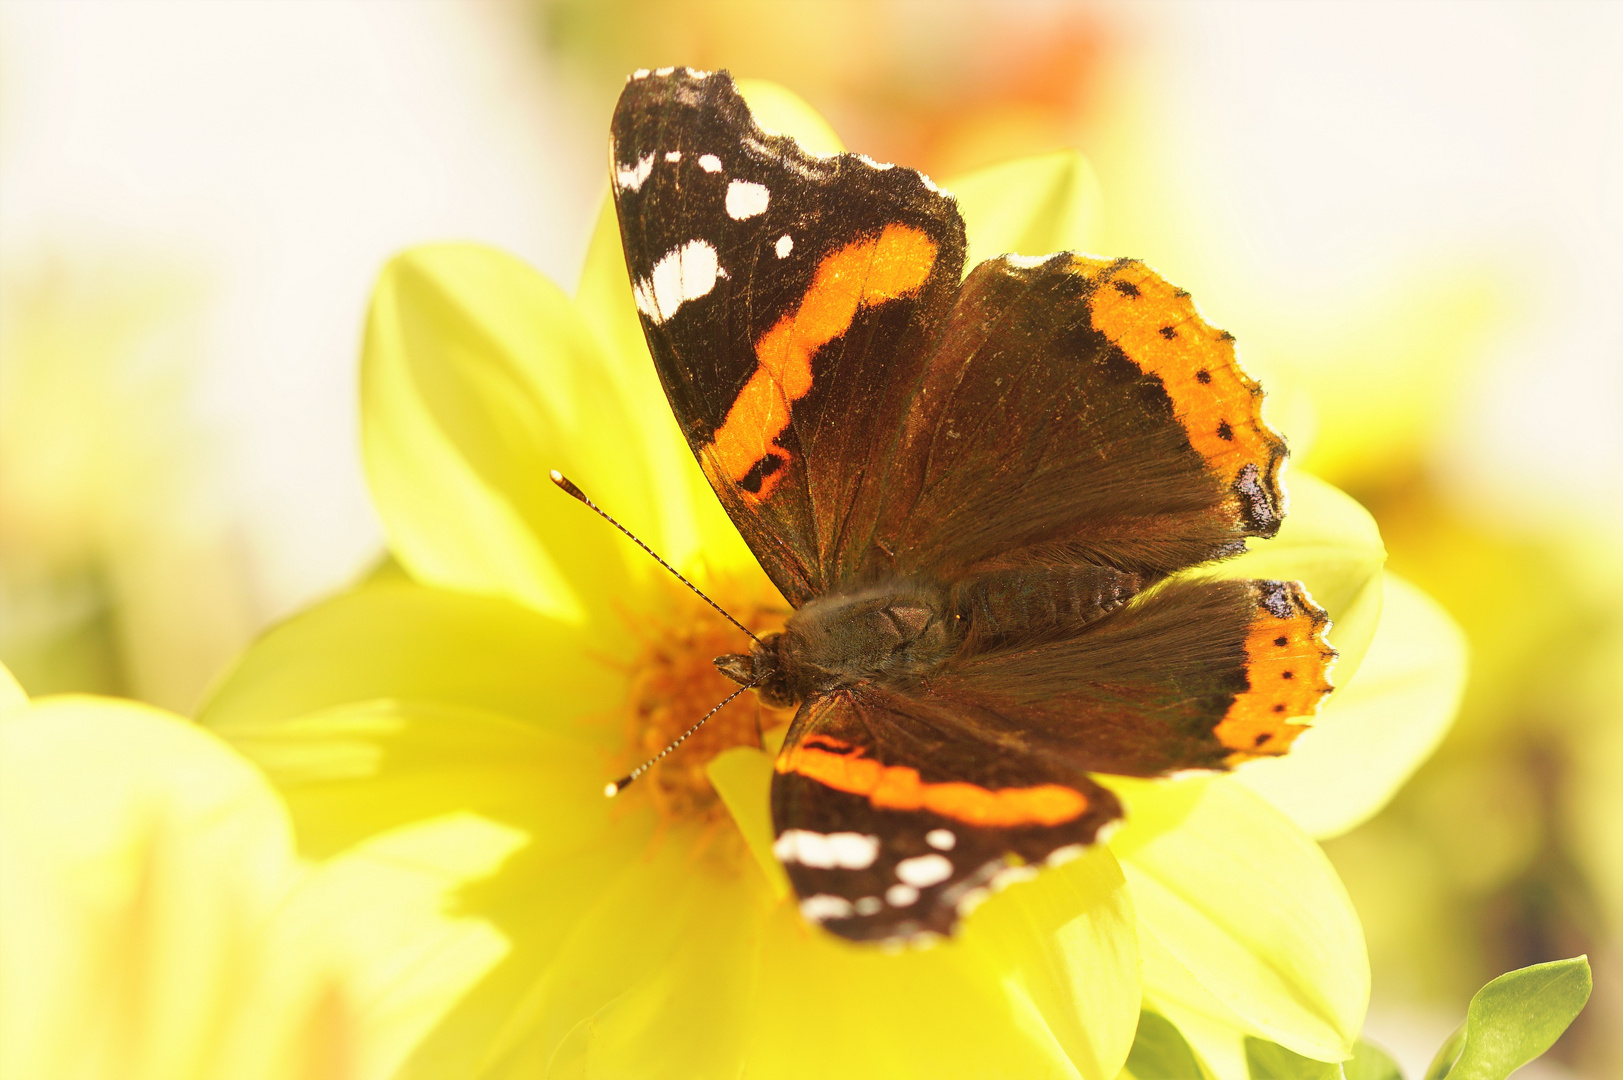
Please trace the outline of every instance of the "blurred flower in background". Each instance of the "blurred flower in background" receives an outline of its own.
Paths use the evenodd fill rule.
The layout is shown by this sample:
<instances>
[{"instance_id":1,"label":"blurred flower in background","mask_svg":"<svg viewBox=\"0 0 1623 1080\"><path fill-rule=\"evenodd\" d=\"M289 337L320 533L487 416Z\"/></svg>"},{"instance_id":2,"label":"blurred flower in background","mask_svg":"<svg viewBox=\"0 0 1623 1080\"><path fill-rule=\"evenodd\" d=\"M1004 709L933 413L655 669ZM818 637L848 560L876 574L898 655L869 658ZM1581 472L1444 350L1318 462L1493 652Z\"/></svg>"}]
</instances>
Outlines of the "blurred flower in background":
<instances>
[{"instance_id":1,"label":"blurred flower in background","mask_svg":"<svg viewBox=\"0 0 1623 1080\"><path fill-rule=\"evenodd\" d=\"M779 80L812 101L854 145L943 176L1016 154L1079 146L1097 173L1105 250L1141 257L1195 293L1210 321L1234 330L1302 464L1347 489L1377 515L1393 567L1440 600L1466 628L1475 662L1462 716L1442 750L1383 814L1327 845L1364 919L1374 975L1371 1029L1417 1071L1479 984L1507 968L1587 951L1595 965L1595 1001L1541 1067L1607 1077L1623 1069L1623 952L1623 729L1615 673L1623 667L1623 317L1623 19L1604 4L1406 5L605 2L510 0L486 3L0 4L0 654L30 691L115 690L185 710L254 628L351 578L382 543L360 478L353 367L367 289L388 253L430 238L480 239L516 252L561 283L573 282L601 191L603 128L623 75L633 67L688 63Z\"/></svg>"}]
</instances>

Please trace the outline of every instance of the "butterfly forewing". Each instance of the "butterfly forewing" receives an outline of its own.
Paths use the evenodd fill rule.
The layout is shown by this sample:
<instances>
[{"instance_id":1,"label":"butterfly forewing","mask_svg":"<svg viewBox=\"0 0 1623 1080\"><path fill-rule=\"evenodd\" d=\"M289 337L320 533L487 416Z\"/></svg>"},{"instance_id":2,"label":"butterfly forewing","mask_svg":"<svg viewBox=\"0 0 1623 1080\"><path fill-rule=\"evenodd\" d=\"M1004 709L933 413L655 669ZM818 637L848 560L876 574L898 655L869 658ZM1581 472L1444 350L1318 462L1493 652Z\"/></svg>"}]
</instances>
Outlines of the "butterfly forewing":
<instances>
[{"instance_id":1,"label":"butterfly forewing","mask_svg":"<svg viewBox=\"0 0 1623 1080\"><path fill-rule=\"evenodd\" d=\"M853 154L814 157L789 138L760 130L727 74L679 70L629 81L613 118L612 181L633 290L659 374L685 435L724 504L775 583L797 605L840 584L832 575L844 536L872 531L850 520L864 484L871 484L900 434L900 421L925 360L930 338L963 273L964 232L955 205L914 170L879 165Z\"/></svg>"}]
</instances>

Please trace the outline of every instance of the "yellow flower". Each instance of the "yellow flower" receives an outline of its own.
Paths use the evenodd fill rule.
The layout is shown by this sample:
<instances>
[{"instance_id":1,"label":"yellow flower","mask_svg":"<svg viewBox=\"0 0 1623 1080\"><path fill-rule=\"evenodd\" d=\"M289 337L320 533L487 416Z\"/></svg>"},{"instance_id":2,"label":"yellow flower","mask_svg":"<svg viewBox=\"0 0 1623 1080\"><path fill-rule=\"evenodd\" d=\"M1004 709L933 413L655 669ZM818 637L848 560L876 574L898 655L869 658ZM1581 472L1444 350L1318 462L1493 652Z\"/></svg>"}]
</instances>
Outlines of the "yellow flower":
<instances>
[{"instance_id":1,"label":"yellow flower","mask_svg":"<svg viewBox=\"0 0 1623 1080\"><path fill-rule=\"evenodd\" d=\"M738 633L548 480L558 468L748 624L765 627L787 613L716 501L677 430L641 340L612 213L603 214L574 299L515 259L475 245L445 245L409 251L386 267L373 300L363 364L364 452L395 560L353 590L268 633L217 691L201 718L262 766L288 799L302 850L322 858L391 837L402 857L435 864L444 852L408 839L428 822L481 822L524 839L489 877L458 890L451 910L492 928L506 947L414 1049L401 1075L437 1078L504 1076L990 1076L1115 1078L1128 1056L1143 1000L1171 1016L1225 1077L1248 1033L1327 1061L1347 1056L1362 1020L1369 982L1357 920L1327 861L1290 815L1333 830L1372 812L1447 722L1446 706L1406 720L1424 736L1369 756L1381 766L1366 778L1344 776L1337 763L1370 718L1338 723L1334 706L1271 775L1121 786L1130 822L1108 846L993 897L943 946L894 956L834 939L800 920L770 849L768 746L778 719L742 697L650 779L610 803L602 787L729 692L709 659L737 647ZM1223 572L1303 579L1336 620L1342 684L1365 656L1378 669L1383 550L1369 516L1335 489L1298 475L1286 529ZM1097 200L1089 171L1076 154L1056 154L992 170L956 184L976 254L1086 247ZM762 122L828 150L833 135L781 90L749 88Z\"/></svg>"},{"instance_id":2,"label":"yellow flower","mask_svg":"<svg viewBox=\"0 0 1623 1080\"><path fill-rule=\"evenodd\" d=\"M356 1080L385 1077L503 944L488 926L442 912L445 891L499 863L516 838L488 824L449 835L443 824L357 846L317 868L298 861L285 805L259 772L219 740L179 717L133 702L83 696L49 697L30 703L5 667L0 667L0 1048L0 1074L11 1080ZM404 840L418 852L436 843L456 854L431 864L399 858L394 846ZM401 994L402 971L414 967L417 984Z\"/></svg>"}]
</instances>

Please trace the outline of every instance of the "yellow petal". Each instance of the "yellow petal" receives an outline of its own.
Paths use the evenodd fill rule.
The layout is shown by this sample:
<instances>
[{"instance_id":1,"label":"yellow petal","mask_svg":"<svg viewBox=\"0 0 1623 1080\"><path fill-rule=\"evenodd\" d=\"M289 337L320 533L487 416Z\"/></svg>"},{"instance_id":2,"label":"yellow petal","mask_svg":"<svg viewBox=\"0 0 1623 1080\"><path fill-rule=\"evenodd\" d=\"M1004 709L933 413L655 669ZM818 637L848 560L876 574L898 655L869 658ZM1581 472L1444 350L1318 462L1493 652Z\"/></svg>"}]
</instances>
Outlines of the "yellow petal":
<instances>
[{"instance_id":1,"label":"yellow petal","mask_svg":"<svg viewBox=\"0 0 1623 1080\"><path fill-rule=\"evenodd\" d=\"M560 469L651 544L663 542L640 438L606 374L594 338L582 328L571 301L547 279L510 256L476 245L442 245L409 251L388 264L376 286L363 355L363 435L370 485L395 554L416 578L441 586L505 597L572 624L604 624L612 603L655 572L654 564L549 481L549 470Z\"/></svg>"},{"instance_id":2,"label":"yellow petal","mask_svg":"<svg viewBox=\"0 0 1623 1080\"><path fill-rule=\"evenodd\" d=\"M1389 571L1385 573L1384 600L1378 630L1356 678L1336 692L1285 757L1258 761L1241 767L1235 779L1267 799L1311 835L1324 838L1345 832L1374 815L1431 753L1449 729L1463 695L1466 679L1467 648L1463 633L1447 612L1418 588Z\"/></svg>"},{"instance_id":3,"label":"yellow petal","mask_svg":"<svg viewBox=\"0 0 1623 1080\"><path fill-rule=\"evenodd\" d=\"M966 269L1003 252L1037 256L1059 251L1090 252L1100 250L1103 209L1100 184L1085 157L1073 150L1063 150L995 165L952 180L945 185L956 198L966 223L969 242Z\"/></svg>"},{"instance_id":4,"label":"yellow petal","mask_svg":"<svg viewBox=\"0 0 1623 1080\"><path fill-rule=\"evenodd\" d=\"M784 900L790 895L791 887L784 869L773 852L774 835L769 814L770 785L773 774L773 756L750 747L735 747L717 756L706 767L707 776L730 813L767 885L774 900Z\"/></svg>"},{"instance_id":5,"label":"yellow petal","mask_svg":"<svg viewBox=\"0 0 1623 1080\"><path fill-rule=\"evenodd\" d=\"M14 1080L57 1080L62 1077L173 1080L230 1075L245 1080L348 1076L365 1040L343 1000L343 972L331 950L275 951L266 930L299 877L285 811L263 778L217 740L181 719L138 704L76 697L50 698L0 719L0 952L0 1073Z\"/></svg>"},{"instance_id":6,"label":"yellow petal","mask_svg":"<svg viewBox=\"0 0 1623 1080\"><path fill-rule=\"evenodd\" d=\"M792 136L804 150L813 155L825 156L842 152L845 148L837 134L821 115L799 96L777 83L755 79L739 79L736 84L740 93L745 99L757 124L768 131Z\"/></svg>"},{"instance_id":7,"label":"yellow petal","mask_svg":"<svg viewBox=\"0 0 1623 1080\"><path fill-rule=\"evenodd\" d=\"M1229 777L1204 777L1175 783L1111 779L1112 786L1127 802L1127 823L1111 841L1129 881L1140 925L1146 991L1159 1007L1170 1002L1327 1062L1346 1058L1360 1030L1369 994L1369 973L1361 927L1344 889L1319 847L1276 810Z\"/></svg>"},{"instance_id":8,"label":"yellow petal","mask_svg":"<svg viewBox=\"0 0 1623 1080\"><path fill-rule=\"evenodd\" d=\"M617 745L622 733L618 723L603 719L622 702L625 679L572 628L511 601L430 587L396 575L380 575L362 586L316 606L266 632L243 655L202 706L199 720L223 733L358 702L384 698L452 702Z\"/></svg>"},{"instance_id":9,"label":"yellow petal","mask_svg":"<svg viewBox=\"0 0 1623 1080\"><path fill-rule=\"evenodd\" d=\"M990 900L967 920L960 939L896 956L844 942L806 924L789 903L777 907L761 942L760 977L748 1062L754 1071L775 1077L1084 1077L1090 1080L1114 1080L1129 1049L1137 1019L1137 953L1130 927L1131 912L1113 859L1103 851L1045 873Z\"/></svg>"},{"instance_id":10,"label":"yellow petal","mask_svg":"<svg viewBox=\"0 0 1623 1080\"><path fill-rule=\"evenodd\" d=\"M19 713L28 706L28 696L9 669L4 664L0 664L0 719Z\"/></svg>"},{"instance_id":11,"label":"yellow petal","mask_svg":"<svg viewBox=\"0 0 1623 1080\"><path fill-rule=\"evenodd\" d=\"M470 708L424 702L381 701L327 710L291 719L233 725L223 732L233 745L261 767L284 794L295 821L301 851L322 858L389 830L459 812L471 812L518 830L528 838L527 854L546 853L549 858L593 842L609 826L611 808L600 794L609 763L602 749L567 734Z\"/></svg>"},{"instance_id":12,"label":"yellow petal","mask_svg":"<svg viewBox=\"0 0 1623 1080\"><path fill-rule=\"evenodd\" d=\"M767 805L772 759L759 751L742 747L714 759L708 770L741 831L772 897L790 915L775 915L763 947L784 949L782 964L811 966L819 975L791 970L780 976L786 983L827 978L842 998L877 979L882 980L858 1007L874 1010L867 1024L849 1022L839 1044L808 1047L805 1032L769 1027L777 1035L757 1035L750 1062L772 1075L973 1075L984 1060L957 1044L937 1046L939 1021L962 1007L937 996L984 993L976 984L1000 988L990 1007L999 1018L976 1028L994 1048L1007 1039L1013 1045L991 1051L1029 1059L1037 1074L1075 1069L1081 1076L1113 1080L1130 1048L1138 1017L1138 950L1132 910L1121 870L1103 847L992 898L966 920L959 939L928 954L871 961L872 948L846 945L799 922L784 872L771 852L772 830ZM912 980L912 990L898 999L895 980Z\"/></svg>"},{"instance_id":13,"label":"yellow petal","mask_svg":"<svg viewBox=\"0 0 1623 1080\"><path fill-rule=\"evenodd\" d=\"M673 841L645 855L632 855L618 880L572 929L568 943L535 983L536 1013L525 1026L524 1054L538 1065L545 1061L564 1075L694 1078L739 1076L757 984L759 926L770 910L762 880L748 866L717 867L695 857L687 846Z\"/></svg>"},{"instance_id":14,"label":"yellow petal","mask_svg":"<svg viewBox=\"0 0 1623 1080\"><path fill-rule=\"evenodd\" d=\"M527 842L524 833L472 814L456 813L406 826L369 839L320 866L305 879L279 912L269 940L275 956L317 951L337 957L345 976L343 1001L350 1014L364 1018L363 1037L351 1051L356 1076L391 1078L430 1031L438 1030L461 1005L467 993L511 955L511 944L494 922L469 911L463 901ZM246 1075L226 1069L221 1077Z\"/></svg>"},{"instance_id":15,"label":"yellow petal","mask_svg":"<svg viewBox=\"0 0 1623 1080\"><path fill-rule=\"evenodd\" d=\"M1310 474L1290 470L1284 481L1289 501L1285 520L1275 539L1249 541L1246 554L1198 571L1226 578L1265 578L1303 581L1315 601L1329 613L1333 623L1328 637L1339 653L1330 678L1336 686L1348 685L1373 640L1381 609L1382 569L1386 556L1379 530L1368 511L1346 494Z\"/></svg>"}]
</instances>

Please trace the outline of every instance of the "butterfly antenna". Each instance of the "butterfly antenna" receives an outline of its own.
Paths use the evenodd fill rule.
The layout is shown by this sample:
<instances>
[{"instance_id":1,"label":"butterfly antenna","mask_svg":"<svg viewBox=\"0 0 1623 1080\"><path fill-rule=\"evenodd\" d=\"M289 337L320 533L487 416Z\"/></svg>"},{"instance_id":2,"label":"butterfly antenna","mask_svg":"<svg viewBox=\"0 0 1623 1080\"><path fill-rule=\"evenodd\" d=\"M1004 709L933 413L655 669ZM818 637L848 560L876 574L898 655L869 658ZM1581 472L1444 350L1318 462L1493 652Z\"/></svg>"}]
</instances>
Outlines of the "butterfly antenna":
<instances>
[{"instance_id":1,"label":"butterfly antenna","mask_svg":"<svg viewBox=\"0 0 1623 1080\"><path fill-rule=\"evenodd\" d=\"M596 513L633 541L680 581L736 627L760 645L760 640L757 636L726 611L615 519L600 508L577 486L557 470L551 470L550 477L556 485Z\"/></svg>"},{"instance_id":2,"label":"butterfly antenna","mask_svg":"<svg viewBox=\"0 0 1623 1080\"><path fill-rule=\"evenodd\" d=\"M709 711L694 725L674 740L655 756L649 759L618 780L606 785L604 791L606 797L612 798L666 756L672 752L697 731L710 718L745 691L755 686L753 682L740 687Z\"/></svg>"}]
</instances>

